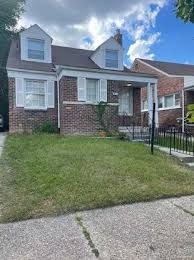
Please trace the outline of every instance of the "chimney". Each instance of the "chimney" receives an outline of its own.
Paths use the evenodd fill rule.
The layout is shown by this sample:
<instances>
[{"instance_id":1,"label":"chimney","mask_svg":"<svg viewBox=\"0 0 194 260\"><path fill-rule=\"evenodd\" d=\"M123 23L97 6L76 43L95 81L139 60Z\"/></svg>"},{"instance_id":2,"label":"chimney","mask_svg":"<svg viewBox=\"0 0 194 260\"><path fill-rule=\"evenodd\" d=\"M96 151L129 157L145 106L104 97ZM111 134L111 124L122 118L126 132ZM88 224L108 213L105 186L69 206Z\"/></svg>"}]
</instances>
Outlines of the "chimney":
<instances>
[{"instance_id":1,"label":"chimney","mask_svg":"<svg viewBox=\"0 0 194 260\"><path fill-rule=\"evenodd\" d=\"M114 38L122 47L122 42L123 38L122 40L122 35L119 28L118 30L117 28L116 33L114 37Z\"/></svg>"}]
</instances>

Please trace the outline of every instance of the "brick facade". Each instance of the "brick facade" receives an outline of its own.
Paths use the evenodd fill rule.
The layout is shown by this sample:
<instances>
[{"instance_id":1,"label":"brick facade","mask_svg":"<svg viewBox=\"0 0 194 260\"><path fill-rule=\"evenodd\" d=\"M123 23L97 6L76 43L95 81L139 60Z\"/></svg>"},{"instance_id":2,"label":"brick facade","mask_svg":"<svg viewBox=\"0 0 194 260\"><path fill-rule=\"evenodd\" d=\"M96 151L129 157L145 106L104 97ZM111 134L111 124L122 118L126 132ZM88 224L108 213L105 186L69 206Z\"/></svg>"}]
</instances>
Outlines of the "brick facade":
<instances>
[{"instance_id":1,"label":"brick facade","mask_svg":"<svg viewBox=\"0 0 194 260\"><path fill-rule=\"evenodd\" d=\"M60 132L63 134L94 134L98 132L100 128L100 125L97 120L96 110L96 106L78 101L77 84L77 77L63 77L60 81L59 85L60 93ZM40 110L28 110L16 107L15 82L15 78L9 78L9 115L10 131L11 133L18 132L32 132L37 127L41 125L45 122L51 122L56 128L58 124L58 114L57 91L57 86L55 86L55 108L44 111ZM126 87L127 82L119 81L113 81L109 80L107 86L107 98L108 104L105 115L105 120L110 122L110 131L114 132L117 131L119 126L125 121L129 126L132 122L141 120L140 115L140 88L133 88L133 110L134 116L127 116L123 117L118 115L118 97L119 91Z\"/></svg>"},{"instance_id":2,"label":"brick facade","mask_svg":"<svg viewBox=\"0 0 194 260\"><path fill-rule=\"evenodd\" d=\"M61 133L66 134L90 134L97 133L100 127L100 126L96 119L96 109L94 105L81 103L77 99L77 78L71 77L63 77L60 81L60 113L61 117L60 119L61 129ZM108 81L107 88L107 99L108 103L107 110L105 115L105 119L111 121L110 128L111 131L117 131L123 120L131 121L129 120L133 117L126 117L124 120L123 117L118 115L118 95L115 93L119 93L126 84L126 82L118 81ZM136 102L134 102L134 112L139 109L140 112L140 93L139 89L134 89L134 95Z\"/></svg>"},{"instance_id":3,"label":"brick facade","mask_svg":"<svg viewBox=\"0 0 194 260\"><path fill-rule=\"evenodd\" d=\"M54 125L53 126L57 127L57 116L58 112L57 95L57 88L55 85L55 108L49 108L49 109L45 111L41 110L27 110L23 108L20 108L16 107L16 102L15 83L15 79L13 78L9 78L9 129L10 133L19 132L32 132L35 128L39 126L45 122L50 122Z\"/></svg>"},{"instance_id":4,"label":"brick facade","mask_svg":"<svg viewBox=\"0 0 194 260\"><path fill-rule=\"evenodd\" d=\"M60 81L60 130L62 134L90 134L95 133L99 130L100 126L97 121L96 117L95 106L90 104L86 104L78 102L77 95L78 97L77 88L77 78L71 77L63 77ZM118 126L118 97L112 95L112 92L118 92L118 84L114 84L114 82L110 81L108 83L108 103L115 103L115 106L108 105L106 113L106 119L112 117L111 129L112 131L117 130Z\"/></svg>"},{"instance_id":5,"label":"brick facade","mask_svg":"<svg viewBox=\"0 0 194 260\"><path fill-rule=\"evenodd\" d=\"M179 93L181 97L181 92L184 86L184 78L180 77L170 77L154 69L153 69L149 66L144 64L140 61L136 60L133 65L132 70L136 72L146 73L153 74L158 76L158 96L162 96L170 94ZM165 125L176 125L177 123L176 119L182 117L181 107L176 109L160 110L159 111L159 124L160 126ZM141 91L141 98L147 98L147 91L144 87ZM145 117L147 113L143 112L145 113L142 113L142 117Z\"/></svg>"}]
</instances>

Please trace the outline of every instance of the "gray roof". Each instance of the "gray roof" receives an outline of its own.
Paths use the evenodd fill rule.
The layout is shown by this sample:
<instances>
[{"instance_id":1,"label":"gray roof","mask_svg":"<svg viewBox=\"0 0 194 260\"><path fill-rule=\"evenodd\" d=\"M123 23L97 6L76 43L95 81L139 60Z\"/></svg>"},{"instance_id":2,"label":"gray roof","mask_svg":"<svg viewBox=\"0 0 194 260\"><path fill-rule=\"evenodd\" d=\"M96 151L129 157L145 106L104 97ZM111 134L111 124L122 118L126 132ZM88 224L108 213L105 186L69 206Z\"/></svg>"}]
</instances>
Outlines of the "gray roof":
<instances>
[{"instance_id":1,"label":"gray roof","mask_svg":"<svg viewBox=\"0 0 194 260\"><path fill-rule=\"evenodd\" d=\"M9 68L22 69L38 71L51 72L54 67L53 64L49 63L33 62L25 61L21 60L20 55L20 47L19 40L13 40L10 47L10 50L7 62L7 67Z\"/></svg>"},{"instance_id":2,"label":"gray roof","mask_svg":"<svg viewBox=\"0 0 194 260\"><path fill-rule=\"evenodd\" d=\"M75 67L79 67L95 69L99 69L99 66L94 63L91 59L90 56L95 52L90 50L72 48L68 47L63 47L52 45L52 57L53 63L57 65L61 65Z\"/></svg>"},{"instance_id":3,"label":"gray roof","mask_svg":"<svg viewBox=\"0 0 194 260\"><path fill-rule=\"evenodd\" d=\"M94 52L95 51L89 50L72 48L68 47L64 47L52 45L52 63L46 63L27 61L21 60L20 55L20 44L19 40L13 40L11 44L10 50L7 63L7 68L23 69L30 70L48 72L52 72L56 65L85 68L92 69L100 69L100 68L97 64L92 61L91 56ZM130 72L129 68L124 67L124 72Z\"/></svg>"},{"instance_id":4,"label":"gray roof","mask_svg":"<svg viewBox=\"0 0 194 260\"><path fill-rule=\"evenodd\" d=\"M182 76L187 75L194 76L194 65L184 64L175 63L169 62L158 61L143 59L139 59L148 64L168 74L173 75L180 75Z\"/></svg>"}]
</instances>

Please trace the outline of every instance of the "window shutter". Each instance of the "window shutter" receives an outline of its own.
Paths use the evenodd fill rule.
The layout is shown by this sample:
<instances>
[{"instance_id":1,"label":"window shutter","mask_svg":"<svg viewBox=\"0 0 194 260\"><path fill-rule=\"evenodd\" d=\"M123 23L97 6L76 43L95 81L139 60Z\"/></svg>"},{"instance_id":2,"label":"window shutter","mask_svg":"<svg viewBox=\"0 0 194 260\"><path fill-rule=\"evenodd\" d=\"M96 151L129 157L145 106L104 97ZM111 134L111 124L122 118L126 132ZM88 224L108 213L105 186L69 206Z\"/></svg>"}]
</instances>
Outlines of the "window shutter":
<instances>
[{"instance_id":1,"label":"window shutter","mask_svg":"<svg viewBox=\"0 0 194 260\"><path fill-rule=\"evenodd\" d=\"M21 78L16 78L16 107L24 107L24 80Z\"/></svg>"},{"instance_id":2,"label":"window shutter","mask_svg":"<svg viewBox=\"0 0 194 260\"><path fill-rule=\"evenodd\" d=\"M47 84L47 107L50 108L54 108L55 106L55 81L48 81Z\"/></svg>"},{"instance_id":3,"label":"window shutter","mask_svg":"<svg viewBox=\"0 0 194 260\"><path fill-rule=\"evenodd\" d=\"M107 102L107 80L101 79L100 82L100 101Z\"/></svg>"},{"instance_id":4,"label":"window shutter","mask_svg":"<svg viewBox=\"0 0 194 260\"><path fill-rule=\"evenodd\" d=\"M78 101L86 101L86 78L78 77L77 83L78 85Z\"/></svg>"}]
</instances>

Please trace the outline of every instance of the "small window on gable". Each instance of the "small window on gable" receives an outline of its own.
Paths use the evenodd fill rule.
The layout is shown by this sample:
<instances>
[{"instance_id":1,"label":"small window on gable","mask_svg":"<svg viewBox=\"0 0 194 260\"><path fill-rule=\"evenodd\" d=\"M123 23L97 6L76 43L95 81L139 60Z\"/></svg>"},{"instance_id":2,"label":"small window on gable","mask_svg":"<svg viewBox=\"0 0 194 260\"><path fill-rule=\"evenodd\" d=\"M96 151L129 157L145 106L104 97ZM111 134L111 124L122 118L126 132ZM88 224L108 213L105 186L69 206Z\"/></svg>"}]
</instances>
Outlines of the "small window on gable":
<instances>
[{"instance_id":1,"label":"small window on gable","mask_svg":"<svg viewBox=\"0 0 194 260\"><path fill-rule=\"evenodd\" d=\"M107 48L105 55L105 66L108 68L118 68L118 51L116 50L108 50Z\"/></svg>"},{"instance_id":2,"label":"small window on gable","mask_svg":"<svg viewBox=\"0 0 194 260\"><path fill-rule=\"evenodd\" d=\"M40 60L44 60L44 50L45 42L44 40L36 39L29 38L28 41L28 58L31 59Z\"/></svg>"}]
</instances>

